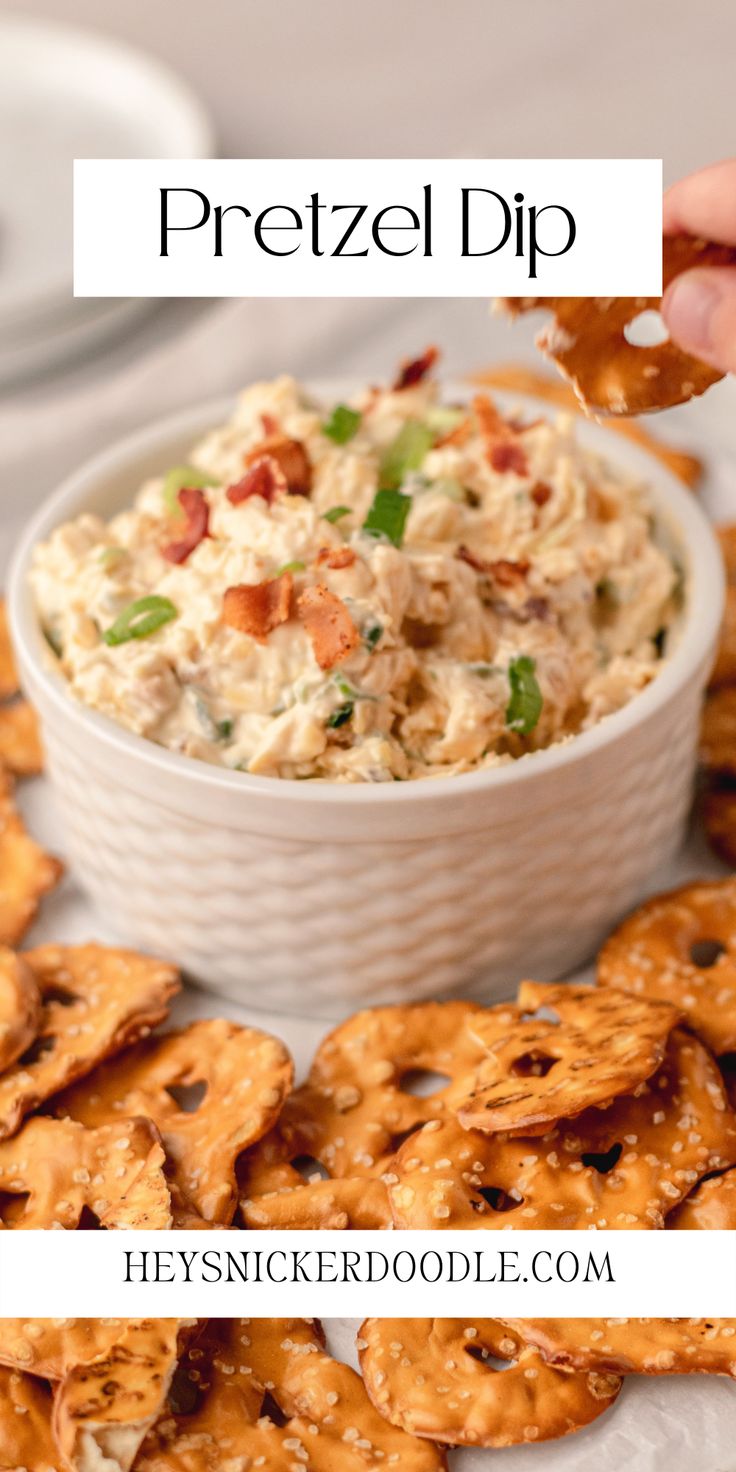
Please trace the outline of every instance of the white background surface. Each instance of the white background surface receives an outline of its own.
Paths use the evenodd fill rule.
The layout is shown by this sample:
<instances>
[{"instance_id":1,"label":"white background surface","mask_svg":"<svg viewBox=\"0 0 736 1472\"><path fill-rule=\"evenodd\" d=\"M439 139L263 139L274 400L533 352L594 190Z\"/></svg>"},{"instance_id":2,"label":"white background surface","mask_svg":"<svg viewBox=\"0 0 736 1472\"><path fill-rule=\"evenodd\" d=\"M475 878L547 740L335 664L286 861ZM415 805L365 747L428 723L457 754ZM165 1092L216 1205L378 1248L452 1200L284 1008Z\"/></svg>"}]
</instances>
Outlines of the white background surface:
<instances>
[{"instance_id":1,"label":"white background surface","mask_svg":"<svg viewBox=\"0 0 736 1472\"><path fill-rule=\"evenodd\" d=\"M396 156L663 156L666 180L732 151L736 9L731 0L622 0L614 7L593 6L584 0L371 0L206 0L125 0L16 0L14 11L88 23L143 45L180 70L203 96L215 116L224 152L237 156L333 155ZM2 514L2 566L20 522L66 471L118 435L160 414L289 367L300 376L355 374L384 378L395 360L436 340L445 347L447 373L458 374L496 358L532 358L531 329L488 319L484 302L278 302L205 306L182 303L163 308L134 338L58 377L0 396L0 507ZM736 1391L730 1382L693 1378L631 1381L607 1417L577 1436L541 1447L452 1456L454 1472L616 1472L735 1471ZM731 383L713 391L702 403L667 418L671 433L710 454L712 505L736 512L736 393ZM39 938L106 937L105 917L90 915L70 880L46 905ZM24 798L37 834L64 851L45 784L37 783ZM323 1025L271 1019L293 1047L302 1070ZM177 1008L178 1019L211 1011L211 1002L190 993ZM331 1326L333 1345L349 1357L355 1324ZM693 847L681 871L697 875L706 861Z\"/></svg>"}]
</instances>

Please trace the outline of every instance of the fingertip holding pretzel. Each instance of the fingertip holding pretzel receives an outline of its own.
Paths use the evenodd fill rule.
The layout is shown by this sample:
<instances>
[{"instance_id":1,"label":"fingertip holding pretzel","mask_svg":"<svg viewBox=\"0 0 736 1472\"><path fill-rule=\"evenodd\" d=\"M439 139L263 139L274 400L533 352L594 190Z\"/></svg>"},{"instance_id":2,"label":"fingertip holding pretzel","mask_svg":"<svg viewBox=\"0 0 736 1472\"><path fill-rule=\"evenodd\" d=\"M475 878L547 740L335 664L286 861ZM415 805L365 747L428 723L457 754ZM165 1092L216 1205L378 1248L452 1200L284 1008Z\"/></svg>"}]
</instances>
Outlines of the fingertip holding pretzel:
<instances>
[{"instance_id":1,"label":"fingertip holding pretzel","mask_svg":"<svg viewBox=\"0 0 736 1472\"><path fill-rule=\"evenodd\" d=\"M504 1131L531 1136L544 1133L556 1120L573 1118L591 1106L606 1108L618 1095L626 1094L649 1078L662 1061L668 1036L682 1014L673 1006L613 991L603 995L592 987L553 986L524 981L519 989L518 1004L510 1021L505 1010L490 1008L469 1021L469 1030L486 1054L476 1071L471 1092L456 1110L464 1127L491 1132Z\"/></svg>"},{"instance_id":2,"label":"fingertip holding pretzel","mask_svg":"<svg viewBox=\"0 0 736 1472\"><path fill-rule=\"evenodd\" d=\"M654 346L638 346L628 339L627 330L643 312L659 310L661 297L620 297L546 298L502 298L499 304L513 317L532 310L547 309L554 319L537 337L537 347L554 362L586 410L602 415L629 416L665 409L697 397L722 378L724 374L679 348L670 338ZM727 266L736 264L736 249L684 235L668 235L663 238L663 292L683 272L695 268Z\"/></svg>"},{"instance_id":3,"label":"fingertip holding pretzel","mask_svg":"<svg viewBox=\"0 0 736 1472\"><path fill-rule=\"evenodd\" d=\"M361 1327L358 1339L361 1369L369 1396L384 1418L407 1432L449 1446L499 1448L561 1438L593 1422L613 1404L622 1386L620 1376L594 1371L571 1373L547 1365L538 1350L525 1344L497 1319L368 1319ZM499 1373L498 1361L503 1362L503 1374Z\"/></svg>"},{"instance_id":4,"label":"fingertip holding pretzel","mask_svg":"<svg viewBox=\"0 0 736 1472\"><path fill-rule=\"evenodd\" d=\"M575 1370L597 1370L620 1374L634 1373L648 1375L708 1373L736 1376L736 1319L677 1318L529 1319L505 1318L501 1321L526 1342L537 1347L547 1363Z\"/></svg>"},{"instance_id":5,"label":"fingertip holding pretzel","mask_svg":"<svg viewBox=\"0 0 736 1472\"><path fill-rule=\"evenodd\" d=\"M193 1211L207 1222L229 1225L235 1212L238 1191L235 1170L239 1155L272 1128L292 1084L293 1066L289 1053L278 1040L254 1028L242 1027L221 1018L193 1023L181 1031L148 1040L102 1066L57 1101L57 1111L90 1126L98 1126L123 1114L149 1116L161 1133L172 1177L178 1188L177 1206ZM203 1089L204 1097L192 1107L191 1093Z\"/></svg>"},{"instance_id":6,"label":"fingertip holding pretzel","mask_svg":"<svg viewBox=\"0 0 736 1472\"><path fill-rule=\"evenodd\" d=\"M736 877L718 881L694 883L655 897L636 909L607 940L598 955L597 986L625 989L639 996L667 1001L682 1009L690 1026L716 1055L736 1051Z\"/></svg>"}]
</instances>

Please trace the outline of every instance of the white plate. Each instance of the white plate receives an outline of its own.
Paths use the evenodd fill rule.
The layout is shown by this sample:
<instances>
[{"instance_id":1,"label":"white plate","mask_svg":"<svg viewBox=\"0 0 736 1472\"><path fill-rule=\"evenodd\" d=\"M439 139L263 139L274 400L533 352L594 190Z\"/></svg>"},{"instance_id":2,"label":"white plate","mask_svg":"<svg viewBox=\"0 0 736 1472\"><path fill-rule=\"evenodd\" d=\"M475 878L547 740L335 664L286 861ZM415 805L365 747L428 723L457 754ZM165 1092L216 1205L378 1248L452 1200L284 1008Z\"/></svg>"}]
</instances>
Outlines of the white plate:
<instances>
[{"instance_id":1,"label":"white plate","mask_svg":"<svg viewBox=\"0 0 736 1472\"><path fill-rule=\"evenodd\" d=\"M82 30L9 16L0 18L0 375L17 365L20 371L45 364L46 346L57 360L67 332L70 349L95 318L100 331L115 330L127 314L111 309L111 302L75 301L72 295L72 162L75 157L204 157L214 152L214 136L208 117L189 89L159 63L115 40Z\"/></svg>"}]
</instances>

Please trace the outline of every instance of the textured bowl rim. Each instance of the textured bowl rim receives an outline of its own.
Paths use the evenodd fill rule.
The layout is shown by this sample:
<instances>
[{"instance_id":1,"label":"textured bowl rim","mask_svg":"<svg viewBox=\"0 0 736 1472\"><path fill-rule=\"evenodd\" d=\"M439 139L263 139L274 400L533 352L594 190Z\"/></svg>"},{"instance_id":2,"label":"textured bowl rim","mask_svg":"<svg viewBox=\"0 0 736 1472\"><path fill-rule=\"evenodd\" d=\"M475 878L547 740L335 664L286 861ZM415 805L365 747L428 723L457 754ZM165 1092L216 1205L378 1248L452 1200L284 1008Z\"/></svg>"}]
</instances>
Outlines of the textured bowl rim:
<instances>
[{"instance_id":1,"label":"textured bowl rim","mask_svg":"<svg viewBox=\"0 0 736 1472\"><path fill-rule=\"evenodd\" d=\"M99 482L130 467L132 478L140 474L137 465L144 455L164 455L168 444L180 435L195 438L224 420L233 409L232 394L163 418L115 442L71 474L34 514L22 534L12 560L8 582L8 604L12 634L21 663L49 703L86 738L105 748L111 761L135 762L155 783L157 775L212 794L307 809L330 808L348 811L383 808L386 818L392 807L451 806L457 799L540 781L607 749L662 710L675 695L697 677L713 647L721 623L725 585L722 558L712 526L692 494L654 454L597 424L580 419L575 430L583 444L604 456L612 464L646 482L661 524L670 526L688 560L688 604L675 647L654 680L626 704L587 731L511 763L472 772L403 783L344 784L258 776L217 767L167 749L129 730L72 697L62 676L51 668L27 581L33 548L63 521L93 506ZM493 395L501 404L520 406L538 417L557 419L560 409L530 395L508 393ZM310 381L305 387L318 398L351 394L357 386L354 380ZM467 398L468 385L448 384L442 392Z\"/></svg>"}]
</instances>

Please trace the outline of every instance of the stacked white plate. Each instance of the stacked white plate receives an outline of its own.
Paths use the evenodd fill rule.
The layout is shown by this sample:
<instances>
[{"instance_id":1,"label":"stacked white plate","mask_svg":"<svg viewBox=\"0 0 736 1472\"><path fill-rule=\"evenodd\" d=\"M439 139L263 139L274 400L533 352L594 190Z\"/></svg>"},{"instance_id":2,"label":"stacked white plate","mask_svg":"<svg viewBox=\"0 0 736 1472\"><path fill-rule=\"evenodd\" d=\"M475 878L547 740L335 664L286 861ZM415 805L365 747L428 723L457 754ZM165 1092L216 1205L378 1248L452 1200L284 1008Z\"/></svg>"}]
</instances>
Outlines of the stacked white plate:
<instances>
[{"instance_id":1,"label":"stacked white plate","mask_svg":"<svg viewBox=\"0 0 736 1472\"><path fill-rule=\"evenodd\" d=\"M180 80L154 60L109 37L47 22L0 16L0 383L13 382L31 373L43 371L102 342L152 305L148 301L74 299L72 293L72 162L75 157L210 157L215 150L212 126L200 103Z\"/></svg>"}]
</instances>

